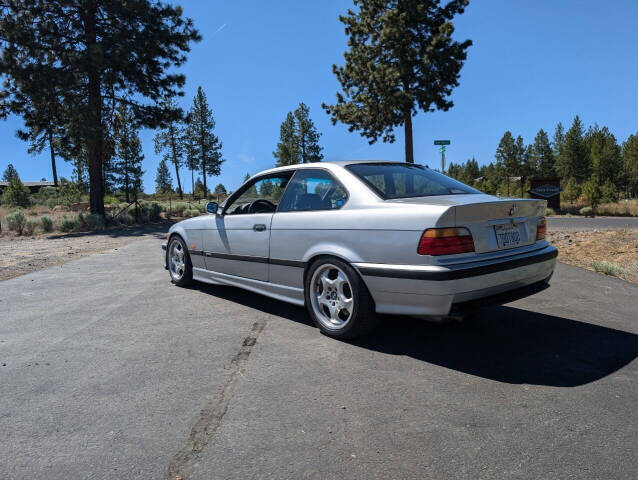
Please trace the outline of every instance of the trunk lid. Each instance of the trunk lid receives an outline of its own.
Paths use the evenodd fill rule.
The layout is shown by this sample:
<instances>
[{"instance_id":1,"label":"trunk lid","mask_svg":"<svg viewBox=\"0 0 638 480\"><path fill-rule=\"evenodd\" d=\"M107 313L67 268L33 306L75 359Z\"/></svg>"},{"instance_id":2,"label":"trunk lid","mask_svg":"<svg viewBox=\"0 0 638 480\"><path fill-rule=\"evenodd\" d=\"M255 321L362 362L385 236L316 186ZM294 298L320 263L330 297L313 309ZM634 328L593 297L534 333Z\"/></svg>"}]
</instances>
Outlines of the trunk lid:
<instances>
[{"instance_id":1,"label":"trunk lid","mask_svg":"<svg viewBox=\"0 0 638 480\"><path fill-rule=\"evenodd\" d=\"M536 239L537 219L545 214L546 201L534 199L501 198L482 194L468 194L466 195L453 195L411 198L395 200L392 202L411 204L423 204L448 206L453 210L454 226L468 228L472 234L476 253L490 252L515 248L533 244Z\"/></svg>"}]
</instances>

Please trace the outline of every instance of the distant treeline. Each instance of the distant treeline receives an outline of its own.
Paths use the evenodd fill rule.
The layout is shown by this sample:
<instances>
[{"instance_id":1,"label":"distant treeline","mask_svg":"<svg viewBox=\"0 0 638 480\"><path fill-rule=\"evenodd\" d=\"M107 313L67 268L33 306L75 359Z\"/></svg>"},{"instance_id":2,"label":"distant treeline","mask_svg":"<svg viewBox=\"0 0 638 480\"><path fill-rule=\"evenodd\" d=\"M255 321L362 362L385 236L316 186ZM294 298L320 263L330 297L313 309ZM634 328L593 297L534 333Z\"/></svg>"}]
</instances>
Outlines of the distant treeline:
<instances>
[{"instance_id":1,"label":"distant treeline","mask_svg":"<svg viewBox=\"0 0 638 480\"><path fill-rule=\"evenodd\" d=\"M512 188L513 177L524 177L523 181L532 177L559 177L567 199L572 200L580 196L582 188L594 190L594 197L597 189L606 200L614 200L620 195L628 198L638 196L638 133L630 135L621 145L607 127L600 127L596 124L585 130L580 118L576 116L567 132L561 123L557 124L552 141L543 129L539 130L532 143L526 145L521 135L516 137L509 131L505 132L499 143L495 153L495 161L480 167L474 158L460 164L451 163L446 174L490 194L507 194L508 187Z\"/></svg>"}]
</instances>

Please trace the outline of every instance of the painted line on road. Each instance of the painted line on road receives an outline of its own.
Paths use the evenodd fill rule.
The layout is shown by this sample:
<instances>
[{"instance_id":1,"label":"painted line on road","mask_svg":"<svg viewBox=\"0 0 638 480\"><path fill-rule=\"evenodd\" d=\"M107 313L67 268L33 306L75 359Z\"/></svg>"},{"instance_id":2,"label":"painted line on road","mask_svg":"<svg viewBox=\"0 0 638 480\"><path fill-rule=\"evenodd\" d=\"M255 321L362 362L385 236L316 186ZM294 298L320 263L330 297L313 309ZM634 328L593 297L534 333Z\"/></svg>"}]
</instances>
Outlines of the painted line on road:
<instances>
[{"instance_id":1,"label":"painted line on road","mask_svg":"<svg viewBox=\"0 0 638 480\"><path fill-rule=\"evenodd\" d=\"M199 416L195 419L186 443L182 449L172 458L167 467L165 474L165 480L173 480L177 478L185 480L191 475L198 457L218 429L231 401L239 376L245 378L242 372L246 366L253 347L267 323L267 319L261 319L253 324L251 331L244 339L240 348L227 367L222 381L215 394L206 401L200 412Z\"/></svg>"}]
</instances>

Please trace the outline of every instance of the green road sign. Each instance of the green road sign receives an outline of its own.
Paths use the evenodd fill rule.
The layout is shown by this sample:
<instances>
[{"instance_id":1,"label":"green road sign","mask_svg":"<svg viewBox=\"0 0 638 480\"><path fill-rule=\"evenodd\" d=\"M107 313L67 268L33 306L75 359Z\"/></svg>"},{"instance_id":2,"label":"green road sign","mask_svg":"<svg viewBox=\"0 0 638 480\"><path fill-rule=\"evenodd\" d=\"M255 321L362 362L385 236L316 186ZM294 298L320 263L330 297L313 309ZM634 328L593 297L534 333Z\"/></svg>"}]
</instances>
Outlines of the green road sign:
<instances>
[{"instance_id":1,"label":"green road sign","mask_svg":"<svg viewBox=\"0 0 638 480\"><path fill-rule=\"evenodd\" d=\"M435 140L434 143L434 145L450 145L450 140Z\"/></svg>"}]
</instances>

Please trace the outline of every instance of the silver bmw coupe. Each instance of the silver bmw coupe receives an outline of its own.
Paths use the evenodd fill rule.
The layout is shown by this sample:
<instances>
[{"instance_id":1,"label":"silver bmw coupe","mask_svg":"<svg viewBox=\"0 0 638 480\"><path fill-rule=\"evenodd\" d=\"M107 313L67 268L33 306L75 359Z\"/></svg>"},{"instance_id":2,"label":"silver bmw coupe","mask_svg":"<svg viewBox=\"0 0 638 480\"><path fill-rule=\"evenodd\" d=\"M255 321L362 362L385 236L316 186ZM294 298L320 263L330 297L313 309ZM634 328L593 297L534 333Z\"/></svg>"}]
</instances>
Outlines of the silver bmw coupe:
<instances>
[{"instance_id":1,"label":"silver bmw coupe","mask_svg":"<svg viewBox=\"0 0 638 480\"><path fill-rule=\"evenodd\" d=\"M194 280L211 284L231 285L306 307L317 326L327 335L337 338L353 338L374 328L379 314L397 314L441 319L463 315L484 303L500 303L529 295L546 287L554 269L557 250L546 242L545 200L507 199L486 195L460 182L416 164L373 161L344 161L295 165L266 170L250 178L221 205L211 201L207 206L208 214L178 222L170 228L164 248L164 263L174 284L184 287Z\"/></svg>"}]
</instances>

